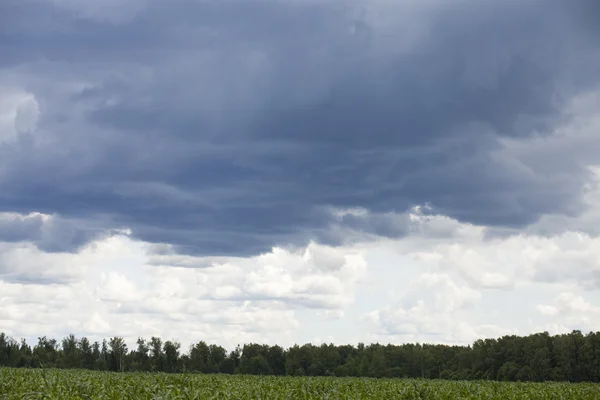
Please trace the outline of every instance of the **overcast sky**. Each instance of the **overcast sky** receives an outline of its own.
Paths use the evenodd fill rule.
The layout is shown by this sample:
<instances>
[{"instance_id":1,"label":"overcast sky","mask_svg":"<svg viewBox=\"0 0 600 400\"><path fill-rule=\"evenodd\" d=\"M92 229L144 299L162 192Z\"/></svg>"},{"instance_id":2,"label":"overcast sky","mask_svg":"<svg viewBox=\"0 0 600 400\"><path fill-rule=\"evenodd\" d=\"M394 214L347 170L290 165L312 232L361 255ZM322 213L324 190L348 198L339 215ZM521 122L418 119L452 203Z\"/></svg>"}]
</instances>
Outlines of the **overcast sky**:
<instances>
[{"instance_id":1,"label":"overcast sky","mask_svg":"<svg viewBox=\"0 0 600 400\"><path fill-rule=\"evenodd\" d=\"M157 335L187 344L201 340L228 346L251 341L289 345L296 343L413 342L468 343L477 338L542 331L600 330L600 3L594 0L242 0L4 0L0 2L0 330L16 338L61 337L69 333L97 338L119 335L129 340Z\"/></svg>"}]
</instances>

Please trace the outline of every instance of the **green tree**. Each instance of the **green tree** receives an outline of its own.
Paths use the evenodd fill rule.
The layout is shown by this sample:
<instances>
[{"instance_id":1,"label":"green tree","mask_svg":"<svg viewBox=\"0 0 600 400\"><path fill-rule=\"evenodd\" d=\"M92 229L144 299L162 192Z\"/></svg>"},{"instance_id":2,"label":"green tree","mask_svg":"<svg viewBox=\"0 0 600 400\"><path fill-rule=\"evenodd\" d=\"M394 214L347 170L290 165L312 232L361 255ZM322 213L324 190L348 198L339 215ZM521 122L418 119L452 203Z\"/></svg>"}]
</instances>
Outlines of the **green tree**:
<instances>
[{"instance_id":1,"label":"green tree","mask_svg":"<svg viewBox=\"0 0 600 400\"><path fill-rule=\"evenodd\" d=\"M164 371L169 372L176 372L181 370L181 366L179 361L179 357L180 343L172 341L166 341L164 344L163 349L165 357L165 362Z\"/></svg>"},{"instance_id":2,"label":"green tree","mask_svg":"<svg viewBox=\"0 0 600 400\"><path fill-rule=\"evenodd\" d=\"M88 369L94 369L95 365L95 358L92 347L87 337L84 337L79 340L78 347L79 345L79 352L81 355L81 367Z\"/></svg>"},{"instance_id":3,"label":"green tree","mask_svg":"<svg viewBox=\"0 0 600 400\"><path fill-rule=\"evenodd\" d=\"M190 357L189 361L190 365L190 370L198 371L206 373L213 372L213 368L210 362L210 350L208 345L203 341L201 341L195 345L191 347L190 352Z\"/></svg>"},{"instance_id":4,"label":"green tree","mask_svg":"<svg viewBox=\"0 0 600 400\"><path fill-rule=\"evenodd\" d=\"M222 372L222 368L227 356L226 350L223 347L212 344L209 347L209 362L212 366L214 372Z\"/></svg>"},{"instance_id":5,"label":"green tree","mask_svg":"<svg viewBox=\"0 0 600 400\"><path fill-rule=\"evenodd\" d=\"M285 375L286 371L286 357L285 350L281 347L276 345L268 348L267 352L265 357L274 375Z\"/></svg>"},{"instance_id":6,"label":"green tree","mask_svg":"<svg viewBox=\"0 0 600 400\"><path fill-rule=\"evenodd\" d=\"M220 368L220 372L224 373L233 374L237 371L239 372L239 366L241 355L241 349L239 345L232 351L231 351L224 361Z\"/></svg>"},{"instance_id":7,"label":"green tree","mask_svg":"<svg viewBox=\"0 0 600 400\"><path fill-rule=\"evenodd\" d=\"M133 369L139 371L150 371L151 369L150 358L149 354L150 350L149 346L143 338L138 338L136 344L137 342L137 347L133 355Z\"/></svg>"},{"instance_id":8,"label":"green tree","mask_svg":"<svg viewBox=\"0 0 600 400\"><path fill-rule=\"evenodd\" d=\"M63 368L79 368L83 367L82 358L77 339L72 333L62 340L62 349L60 361L60 366Z\"/></svg>"},{"instance_id":9,"label":"green tree","mask_svg":"<svg viewBox=\"0 0 600 400\"><path fill-rule=\"evenodd\" d=\"M58 351L58 347L57 343L55 339L48 339L44 336L39 338L38 339L38 344L34 347L33 352L34 357L35 357L40 365L46 368L56 367L59 354Z\"/></svg>"},{"instance_id":10,"label":"green tree","mask_svg":"<svg viewBox=\"0 0 600 400\"><path fill-rule=\"evenodd\" d=\"M164 371L164 356L162 342L160 338L152 336L150 340L149 349L150 347L151 369L154 371Z\"/></svg>"},{"instance_id":11,"label":"green tree","mask_svg":"<svg viewBox=\"0 0 600 400\"><path fill-rule=\"evenodd\" d=\"M121 372L125 370L125 356L127 353L127 347L125 343L123 338L119 337L114 337L110 339L109 344L110 349L109 354L109 369L113 371L121 371Z\"/></svg>"}]
</instances>

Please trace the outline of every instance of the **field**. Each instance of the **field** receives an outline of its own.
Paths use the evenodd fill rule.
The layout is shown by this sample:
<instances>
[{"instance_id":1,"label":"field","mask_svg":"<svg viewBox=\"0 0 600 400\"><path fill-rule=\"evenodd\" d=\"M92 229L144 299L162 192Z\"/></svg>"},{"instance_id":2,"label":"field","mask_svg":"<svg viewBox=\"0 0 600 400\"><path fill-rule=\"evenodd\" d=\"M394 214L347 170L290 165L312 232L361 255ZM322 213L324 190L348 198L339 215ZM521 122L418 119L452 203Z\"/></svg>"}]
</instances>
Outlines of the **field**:
<instances>
[{"instance_id":1,"label":"field","mask_svg":"<svg viewBox=\"0 0 600 400\"><path fill-rule=\"evenodd\" d=\"M0 368L0 399L193 399L395 399L600 399L600 385L592 384L545 383L506 383L479 381L439 381L391 379L307 377L274 377L180 374L126 373L99 372L76 370L45 370Z\"/></svg>"}]
</instances>

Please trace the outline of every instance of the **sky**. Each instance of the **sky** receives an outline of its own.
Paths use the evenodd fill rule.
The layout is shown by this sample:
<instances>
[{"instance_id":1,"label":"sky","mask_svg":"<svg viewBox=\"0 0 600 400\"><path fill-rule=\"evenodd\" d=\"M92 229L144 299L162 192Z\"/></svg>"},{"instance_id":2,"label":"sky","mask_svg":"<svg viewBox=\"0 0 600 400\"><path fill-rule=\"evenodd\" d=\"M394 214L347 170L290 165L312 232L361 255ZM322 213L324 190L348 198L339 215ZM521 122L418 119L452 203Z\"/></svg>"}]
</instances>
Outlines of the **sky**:
<instances>
[{"instance_id":1,"label":"sky","mask_svg":"<svg viewBox=\"0 0 600 400\"><path fill-rule=\"evenodd\" d=\"M202 340L232 348L239 343L394 343L417 342L467 344L479 338L516 334L600 330L600 29L600 3L594 0L286 0L3 0L0 4L0 330L15 338L63 337L70 333L95 339L120 335L133 344L138 336L179 340L185 346Z\"/></svg>"}]
</instances>

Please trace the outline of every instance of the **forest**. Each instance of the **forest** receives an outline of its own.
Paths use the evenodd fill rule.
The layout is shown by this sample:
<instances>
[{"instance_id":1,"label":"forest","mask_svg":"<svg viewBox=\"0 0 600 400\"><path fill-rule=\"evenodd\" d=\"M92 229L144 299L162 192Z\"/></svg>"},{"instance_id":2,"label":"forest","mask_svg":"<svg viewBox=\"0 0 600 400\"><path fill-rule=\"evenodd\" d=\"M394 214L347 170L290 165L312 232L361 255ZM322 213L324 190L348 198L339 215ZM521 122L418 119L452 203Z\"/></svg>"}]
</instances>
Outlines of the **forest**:
<instances>
[{"instance_id":1,"label":"forest","mask_svg":"<svg viewBox=\"0 0 600 400\"><path fill-rule=\"evenodd\" d=\"M224 347L199 341L184 352L177 341L164 341L156 337L148 339L138 338L135 348L129 349L123 338L117 337L91 343L85 336L80 339L71 334L60 341L41 336L33 347L24 340L18 341L0 332L0 366L9 367L82 369L112 371L184 372L289 376L348 376L417 378L466 380L541 381L600 382L600 332L583 333L576 330L567 334L551 335L546 332L523 336L505 336L495 339L481 339L468 346L452 346L436 344L373 344L343 345L323 344L318 346L310 344L296 345L286 349L276 345L272 346L252 343L237 347L229 352Z\"/></svg>"}]
</instances>

